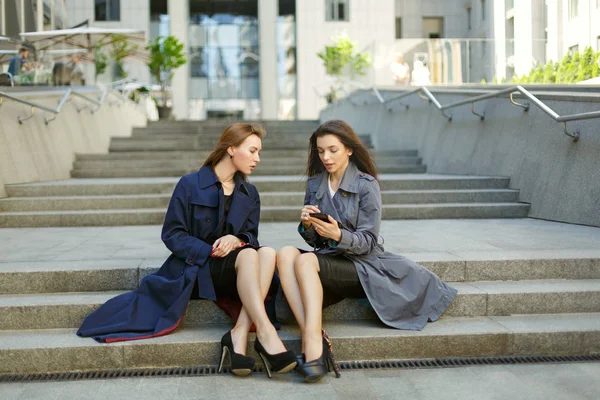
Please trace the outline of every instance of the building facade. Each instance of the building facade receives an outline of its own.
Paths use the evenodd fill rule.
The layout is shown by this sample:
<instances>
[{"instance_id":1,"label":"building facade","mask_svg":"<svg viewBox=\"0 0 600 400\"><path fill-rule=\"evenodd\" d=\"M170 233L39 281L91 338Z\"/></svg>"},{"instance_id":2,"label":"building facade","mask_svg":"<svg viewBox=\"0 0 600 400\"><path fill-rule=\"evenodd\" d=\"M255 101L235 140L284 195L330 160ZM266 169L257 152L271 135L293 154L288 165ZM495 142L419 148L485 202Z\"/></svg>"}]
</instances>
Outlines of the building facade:
<instances>
[{"instance_id":1,"label":"building facade","mask_svg":"<svg viewBox=\"0 0 600 400\"><path fill-rule=\"evenodd\" d=\"M326 104L324 96L331 84L317 53L331 42L331 37L343 32L358 43L358 48L371 54L373 64L364 76L350 78L365 87L395 84L389 67L401 54L412 69L418 60L430 71L430 84L454 84L509 81L513 76L527 74L535 64L561 60L567 52L582 51L587 45L600 52L600 0L376 0L165 0L0 0L0 31L14 35L17 31L38 29L39 13L33 12L43 4L45 27L71 27L87 21L90 26L144 29L148 39L173 34L185 43L189 62L176 71L172 84L174 113L179 118L307 119L316 117ZM130 60L127 64L128 75L143 81L151 80L143 60ZM47 22L60 12L61 26ZM112 77L106 76L101 81L109 81Z\"/></svg>"}]
</instances>

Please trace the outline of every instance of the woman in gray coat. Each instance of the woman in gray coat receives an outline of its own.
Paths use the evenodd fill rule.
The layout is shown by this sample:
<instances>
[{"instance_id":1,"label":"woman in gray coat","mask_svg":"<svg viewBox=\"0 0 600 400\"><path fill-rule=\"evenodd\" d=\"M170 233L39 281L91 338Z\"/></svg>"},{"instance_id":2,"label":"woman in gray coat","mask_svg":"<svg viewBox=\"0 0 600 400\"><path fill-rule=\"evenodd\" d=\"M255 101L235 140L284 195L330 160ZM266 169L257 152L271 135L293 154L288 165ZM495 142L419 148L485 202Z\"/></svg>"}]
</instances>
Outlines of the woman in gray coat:
<instances>
[{"instance_id":1,"label":"woman in gray coat","mask_svg":"<svg viewBox=\"0 0 600 400\"><path fill-rule=\"evenodd\" d=\"M381 195L374 163L369 153L351 127L343 121L335 120L322 124L311 136L307 170L308 182L298 230L300 234L315 251L309 252L288 246L278 252L278 268L283 291L302 332L302 354L298 356L298 370L308 382L317 381L327 373L328 365L334 367L337 377L339 373L331 353L331 342L322 329L322 309L345 298L367 298L381 321L391 327L399 329L421 330L427 322L437 320L452 303L457 292L424 267L402 256L384 251L379 235L382 213Z\"/></svg>"}]
</instances>

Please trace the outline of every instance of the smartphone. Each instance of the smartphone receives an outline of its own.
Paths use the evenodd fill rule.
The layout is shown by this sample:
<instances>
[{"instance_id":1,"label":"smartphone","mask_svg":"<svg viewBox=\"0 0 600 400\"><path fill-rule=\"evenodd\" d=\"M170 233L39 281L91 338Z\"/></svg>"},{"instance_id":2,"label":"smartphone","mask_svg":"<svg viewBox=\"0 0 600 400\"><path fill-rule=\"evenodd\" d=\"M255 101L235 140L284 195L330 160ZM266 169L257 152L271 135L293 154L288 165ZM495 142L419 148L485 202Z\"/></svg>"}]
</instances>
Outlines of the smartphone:
<instances>
[{"instance_id":1,"label":"smartphone","mask_svg":"<svg viewBox=\"0 0 600 400\"><path fill-rule=\"evenodd\" d=\"M316 218L325 222L329 222L328 215L323 213L309 213L309 216L315 218Z\"/></svg>"},{"instance_id":2,"label":"smartphone","mask_svg":"<svg viewBox=\"0 0 600 400\"><path fill-rule=\"evenodd\" d=\"M330 223L329 219L327 214L321 213L309 213L309 216L312 217L316 218L322 221ZM339 228L341 229L342 227L341 223L338 221L336 221Z\"/></svg>"}]
</instances>

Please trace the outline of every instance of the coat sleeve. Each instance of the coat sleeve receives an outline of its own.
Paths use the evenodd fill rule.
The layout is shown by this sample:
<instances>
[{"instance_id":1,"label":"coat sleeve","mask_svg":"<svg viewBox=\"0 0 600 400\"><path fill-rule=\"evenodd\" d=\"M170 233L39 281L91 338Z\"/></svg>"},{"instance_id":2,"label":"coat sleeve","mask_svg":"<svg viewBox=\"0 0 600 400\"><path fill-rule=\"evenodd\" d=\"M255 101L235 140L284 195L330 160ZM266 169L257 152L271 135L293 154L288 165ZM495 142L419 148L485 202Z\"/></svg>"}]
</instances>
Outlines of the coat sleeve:
<instances>
[{"instance_id":1,"label":"coat sleeve","mask_svg":"<svg viewBox=\"0 0 600 400\"><path fill-rule=\"evenodd\" d=\"M324 240L321 236L317 234L312 224L307 230L304 226L300 221L298 227L298 231L301 236L305 241L306 243L314 248L319 248L323 246ZM304 201L304 205L310 204L310 193L307 188Z\"/></svg>"},{"instance_id":2,"label":"coat sleeve","mask_svg":"<svg viewBox=\"0 0 600 400\"><path fill-rule=\"evenodd\" d=\"M246 225L246 230L237 234L236 236L247 244L257 247L259 246L258 237L258 229L260 217L260 197L258 191L253 192L253 197L255 197L256 203L253 209L249 213Z\"/></svg>"},{"instance_id":3,"label":"coat sleeve","mask_svg":"<svg viewBox=\"0 0 600 400\"><path fill-rule=\"evenodd\" d=\"M164 221L161 237L167 248L177 257L184 260L188 265L204 265L208 258L212 252L212 246L204 241L195 237L190 234L190 230L189 199L186 184L183 179L178 182L171 198Z\"/></svg>"},{"instance_id":4,"label":"coat sleeve","mask_svg":"<svg viewBox=\"0 0 600 400\"><path fill-rule=\"evenodd\" d=\"M358 219L356 228L353 232L344 228L341 229L342 236L340 241L335 248L358 255L363 255L371 253L376 247L380 228L382 213L382 205L381 196L378 183L374 179L367 182L360 191L359 196L359 204Z\"/></svg>"}]
</instances>

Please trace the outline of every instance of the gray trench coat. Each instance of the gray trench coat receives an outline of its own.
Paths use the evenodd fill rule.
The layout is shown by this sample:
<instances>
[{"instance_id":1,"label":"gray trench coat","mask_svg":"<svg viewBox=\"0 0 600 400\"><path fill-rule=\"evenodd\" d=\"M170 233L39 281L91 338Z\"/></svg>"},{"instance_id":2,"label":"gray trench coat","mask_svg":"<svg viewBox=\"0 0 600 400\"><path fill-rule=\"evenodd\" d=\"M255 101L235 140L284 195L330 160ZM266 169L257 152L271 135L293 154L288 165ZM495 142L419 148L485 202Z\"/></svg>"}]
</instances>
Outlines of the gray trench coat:
<instances>
[{"instance_id":1,"label":"gray trench coat","mask_svg":"<svg viewBox=\"0 0 600 400\"><path fill-rule=\"evenodd\" d=\"M427 322L437 320L452 303L457 293L455 289L440 280L438 276L417 263L402 256L385 251L379 240L379 232L382 215L382 205L379 185L376 179L370 175L359 171L354 163L350 162L338 190L332 199L328 189L328 175L325 171L308 179L304 204L317 205L321 212L330 215L342 224L342 236L339 243L319 236L312 227L305 231L301 223L298 229L300 234L309 245L313 246L318 253L340 255L346 257L354 262L359 278L371 305L382 322L397 329L414 330L421 330Z\"/></svg>"}]
</instances>

